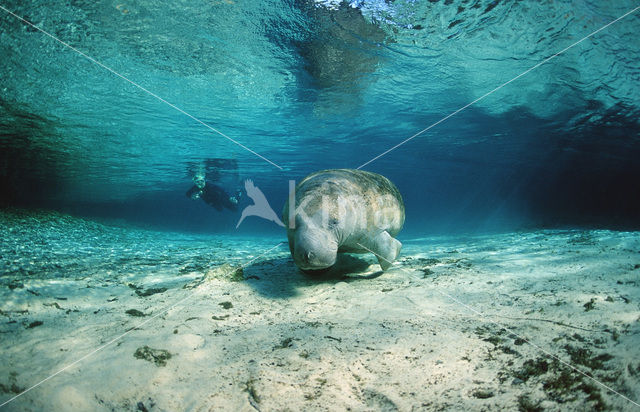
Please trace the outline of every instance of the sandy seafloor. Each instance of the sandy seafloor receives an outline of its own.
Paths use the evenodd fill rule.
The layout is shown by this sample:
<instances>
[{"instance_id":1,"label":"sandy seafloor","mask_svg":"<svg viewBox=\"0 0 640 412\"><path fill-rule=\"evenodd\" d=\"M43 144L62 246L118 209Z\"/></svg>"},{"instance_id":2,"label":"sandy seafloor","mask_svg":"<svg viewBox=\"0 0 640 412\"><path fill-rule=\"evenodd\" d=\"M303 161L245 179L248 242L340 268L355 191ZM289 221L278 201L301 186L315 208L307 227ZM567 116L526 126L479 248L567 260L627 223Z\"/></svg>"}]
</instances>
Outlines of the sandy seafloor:
<instances>
[{"instance_id":1,"label":"sandy seafloor","mask_svg":"<svg viewBox=\"0 0 640 412\"><path fill-rule=\"evenodd\" d=\"M344 257L340 268L323 277L311 277L296 271L283 238L191 235L109 225L53 213L0 212L0 311L0 402L4 402L67 366L64 370L0 408L19 411L82 411L335 410L369 411L458 410L639 410L640 386L640 232L542 230L479 236L406 239L400 260L383 275L373 256ZM230 265L246 265L241 279L226 279Z\"/></svg>"}]
</instances>

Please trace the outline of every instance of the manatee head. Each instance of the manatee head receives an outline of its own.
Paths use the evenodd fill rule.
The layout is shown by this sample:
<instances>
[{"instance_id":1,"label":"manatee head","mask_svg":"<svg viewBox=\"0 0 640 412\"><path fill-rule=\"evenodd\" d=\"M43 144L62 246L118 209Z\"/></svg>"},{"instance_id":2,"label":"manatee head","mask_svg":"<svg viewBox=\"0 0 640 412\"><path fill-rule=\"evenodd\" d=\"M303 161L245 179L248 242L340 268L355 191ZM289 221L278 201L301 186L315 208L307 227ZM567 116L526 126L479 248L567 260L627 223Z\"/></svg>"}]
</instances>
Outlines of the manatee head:
<instances>
[{"instance_id":1,"label":"manatee head","mask_svg":"<svg viewBox=\"0 0 640 412\"><path fill-rule=\"evenodd\" d=\"M304 271L310 271L326 269L334 265L337 258L338 242L335 235L331 230L314 225L302 224L296 227L294 235L293 259L298 267Z\"/></svg>"}]
</instances>

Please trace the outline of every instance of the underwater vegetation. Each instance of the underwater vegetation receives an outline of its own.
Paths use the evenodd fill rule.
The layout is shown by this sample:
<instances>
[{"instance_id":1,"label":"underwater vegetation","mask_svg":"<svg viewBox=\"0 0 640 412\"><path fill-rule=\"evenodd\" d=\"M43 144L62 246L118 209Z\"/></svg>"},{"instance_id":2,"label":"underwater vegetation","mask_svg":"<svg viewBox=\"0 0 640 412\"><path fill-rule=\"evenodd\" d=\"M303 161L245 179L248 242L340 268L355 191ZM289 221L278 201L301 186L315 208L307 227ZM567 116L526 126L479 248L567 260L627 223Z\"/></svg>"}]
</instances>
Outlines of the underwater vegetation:
<instances>
[{"instance_id":1,"label":"underwater vegetation","mask_svg":"<svg viewBox=\"0 0 640 412\"><path fill-rule=\"evenodd\" d=\"M161 349L154 349L149 347L145 345L144 347L138 348L134 354L135 359L142 359L147 361L152 362L157 366L166 366L167 362L173 356L168 351Z\"/></svg>"}]
</instances>

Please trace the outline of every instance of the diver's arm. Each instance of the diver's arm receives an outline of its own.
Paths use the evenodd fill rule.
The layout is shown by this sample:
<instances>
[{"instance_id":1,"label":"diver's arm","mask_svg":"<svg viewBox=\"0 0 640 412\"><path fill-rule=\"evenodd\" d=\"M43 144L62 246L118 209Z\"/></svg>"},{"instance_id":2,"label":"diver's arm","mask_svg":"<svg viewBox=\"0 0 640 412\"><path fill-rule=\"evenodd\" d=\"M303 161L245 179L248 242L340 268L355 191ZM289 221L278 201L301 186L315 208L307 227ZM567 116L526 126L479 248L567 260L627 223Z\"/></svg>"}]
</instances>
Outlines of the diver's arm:
<instances>
[{"instance_id":1,"label":"diver's arm","mask_svg":"<svg viewBox=\"0 0 640 412\"><path fill-rule=\"evenodd\" d=\"M201 189L198 189L198 187L194 185L194 186L189 189L186 193L186 197L193 199L194 192L195 193L197 192Z\"/></svg>"},{"instance_id":2,"label":"diver's arm","mask_svg":"<svg viewBox=\"0 0 640 412\"><path fill-rule=\"evenodd\" d=\"M217 185L208 183L205 188L205 193L204 197L205 201L218 210L222 210L224 208L234 211L238 210L237 203L233 202L227 192L221 187Z\"/></svg>"}]
</instances>

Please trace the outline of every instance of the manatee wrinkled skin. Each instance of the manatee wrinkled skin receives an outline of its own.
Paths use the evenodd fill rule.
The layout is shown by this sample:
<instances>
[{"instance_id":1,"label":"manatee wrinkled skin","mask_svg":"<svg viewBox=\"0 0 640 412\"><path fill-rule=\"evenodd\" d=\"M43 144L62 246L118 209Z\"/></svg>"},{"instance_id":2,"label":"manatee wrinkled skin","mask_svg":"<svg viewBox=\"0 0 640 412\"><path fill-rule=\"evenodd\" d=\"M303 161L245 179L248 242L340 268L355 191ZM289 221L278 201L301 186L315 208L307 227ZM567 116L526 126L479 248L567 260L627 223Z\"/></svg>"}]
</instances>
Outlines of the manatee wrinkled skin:
<instances>
[{"instance_id":1,"label":"manatee wrinkled skin","mask_svg":"<svg viewBox=\"0 0 640 412\"><path fill-rule=\"evenodd\" d=\"M398 190L393 183L381 175L364 171L348 169L331 169L313 173L302 180L295 188L295 209L290 211L291 206L287 200L283 212L283 220L287 229L287 235L292 256L297 266L304 271L310 271L330 268L336 261L339 252L359 253L373 252L383 270L388 269L399 254L402 244L394 238L402 228L405 217L403 200Z\"/></svg>"}]
</instances>

